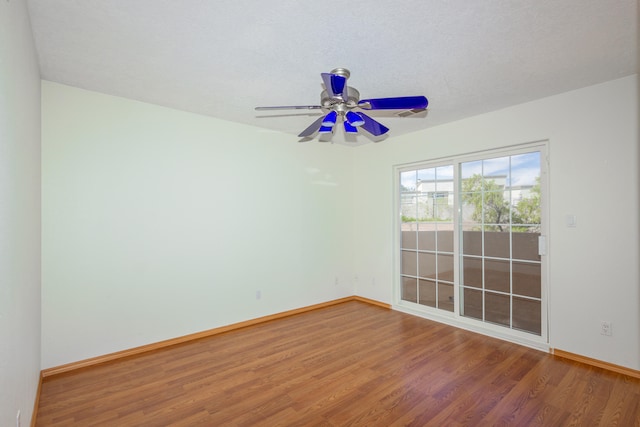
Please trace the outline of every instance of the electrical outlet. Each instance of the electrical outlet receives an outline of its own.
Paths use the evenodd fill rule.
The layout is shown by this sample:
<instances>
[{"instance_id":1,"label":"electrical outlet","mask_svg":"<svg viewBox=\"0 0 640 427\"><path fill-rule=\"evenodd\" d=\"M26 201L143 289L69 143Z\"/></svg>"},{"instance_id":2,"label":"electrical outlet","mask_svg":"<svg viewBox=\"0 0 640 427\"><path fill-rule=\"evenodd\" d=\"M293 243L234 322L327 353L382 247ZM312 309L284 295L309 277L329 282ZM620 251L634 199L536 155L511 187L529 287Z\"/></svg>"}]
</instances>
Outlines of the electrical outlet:
<instances>
[{"instance_id":1,"label":"electrical outlet","mask_svg":"<svg viewBox=\"0 0 640 427\"><path fill-rule=\"evenodd\" d=\"M262 291L258 290L256 292L256 299L259 300L261 299L261 292Z\"/></svg>"},{"instance_id":2,"label":"electrical outlet","mask_svg":"<svg viewBox=\"0 0 640 427\"><path fill-rule=\"evenodd\" d=\"M601 334L607 336L612 336L612 325L610 321L601 321Z\"/></svg>"},{"instance_id":3,"label":"electrical outlet","mask_svg":"<svg viewBox=\"0 0 640 427\"><path fill-rule=\"evenodd\" d=\"M334 284L337 286L339 284L339 280L338 276L335 276L335 279Z\"/></svg>"}]
</instances>

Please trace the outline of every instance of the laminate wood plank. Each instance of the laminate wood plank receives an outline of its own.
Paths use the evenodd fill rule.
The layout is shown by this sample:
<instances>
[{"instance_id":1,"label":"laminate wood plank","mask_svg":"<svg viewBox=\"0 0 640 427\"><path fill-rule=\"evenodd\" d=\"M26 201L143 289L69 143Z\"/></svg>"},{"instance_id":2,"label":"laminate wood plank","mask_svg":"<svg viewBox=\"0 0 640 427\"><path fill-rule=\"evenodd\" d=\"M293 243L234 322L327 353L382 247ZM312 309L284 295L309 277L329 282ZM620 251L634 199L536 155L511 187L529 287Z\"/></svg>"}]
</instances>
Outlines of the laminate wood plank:
<instances>
[{"instance_id":1,"label":"laminate wood plank","mask_svg":"<svg viewBox=\"0 0 640 427\"><path fill-rule=\"evenodd\" d=\"M611 426L618 426L633 425L633 421L629 416L631 413L640 411L640 391L634 386L633 381L629 381L627 377L616 379L617 385L613 389L609 398L610 402L605 409L603 413L602 419L608 420ZM635 411L624 410L630 403L632 407L635 405Z\"/></svg>"},{"instance_id":2,"label":"laminate wood plank","mask_svg":"<svg viewBox=\"0 0 640 427\"><path fill-rule=\"evenodd\" d=\"M38 405L37 426L316 426L492 426L496 425L535 426L601 425L640 426L640 379L602 369L359 301L350 301L195 340L110 362L43 378Z\"/></svg>"}]
</instances>

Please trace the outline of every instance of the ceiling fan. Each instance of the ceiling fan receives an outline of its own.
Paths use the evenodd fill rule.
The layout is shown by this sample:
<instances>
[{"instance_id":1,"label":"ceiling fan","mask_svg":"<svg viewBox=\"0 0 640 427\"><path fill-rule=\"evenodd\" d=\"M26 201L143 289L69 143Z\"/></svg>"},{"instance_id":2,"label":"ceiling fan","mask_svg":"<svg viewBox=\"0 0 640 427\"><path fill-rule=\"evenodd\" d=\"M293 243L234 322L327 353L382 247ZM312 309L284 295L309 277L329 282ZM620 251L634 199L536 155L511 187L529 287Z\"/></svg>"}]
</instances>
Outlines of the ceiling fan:
<instances>
[{"instance_id":1,"label":"ceiling fan","mask_svg":"<svg viewBox=\"0 0 640 427\"><path fill-rule=\"evenodd\" d=\"M361 99L358 91L352 87L347 86L347 80L350 76L350 72L345 68L337 68L328 73L321 73L325 88L321 93L320 105L276 106L255 107L256 110L284 110L288 109L323 110L326 114L318 119L297 136L304 138L309 137L317 133L322 134L334 133L338 118L342 119L344 130L348 134L357 134L360 128L374 136L379 136L387 133L389 129L360 110L411 110L412 114L426 110L429 100L424 96L414 96L385 98Z\"/></svg>"}]
</instances>

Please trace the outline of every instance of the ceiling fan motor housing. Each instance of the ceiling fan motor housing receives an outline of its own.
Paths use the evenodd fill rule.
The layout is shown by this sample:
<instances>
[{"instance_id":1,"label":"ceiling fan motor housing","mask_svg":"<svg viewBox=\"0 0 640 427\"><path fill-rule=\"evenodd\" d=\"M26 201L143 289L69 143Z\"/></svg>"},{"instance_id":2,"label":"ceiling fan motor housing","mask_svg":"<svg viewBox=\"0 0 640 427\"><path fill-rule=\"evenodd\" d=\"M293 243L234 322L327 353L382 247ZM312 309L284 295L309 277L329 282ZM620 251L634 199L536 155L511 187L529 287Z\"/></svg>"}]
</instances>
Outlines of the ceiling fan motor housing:
<instances>
[{"instance_id":1,"label":"ceiling fan motor housing","mask_svg":"<svg viewBox=\"0 0 640 427\"><path fill-rule=\"evenodd\" d=\"M332 96L327 89L321 92L321 106L325 109L335 111L342 116L348 111L356 107L360 98L360 94L355 88L347 86L347 99L343 99L340 97ZM335 68L329 74L341 76L346 80L350 77L350 71L345 68Z\"/></svg>"},{"instance_id":2,"label":"ceiling fan motor housing","mask_svg":"<svg viewBox=\"0 0 640 427\"><path fill-rule=\"evenodd\" d=\"M342 100L338 98L331 97L328 93L326 89L321 92L321 103L322 107L326 109L335 111L339 113L343 114L352 109L357 107L360 96L359 91L352 87L347 87L347 100Z\"/></svg>"}]
</instances>

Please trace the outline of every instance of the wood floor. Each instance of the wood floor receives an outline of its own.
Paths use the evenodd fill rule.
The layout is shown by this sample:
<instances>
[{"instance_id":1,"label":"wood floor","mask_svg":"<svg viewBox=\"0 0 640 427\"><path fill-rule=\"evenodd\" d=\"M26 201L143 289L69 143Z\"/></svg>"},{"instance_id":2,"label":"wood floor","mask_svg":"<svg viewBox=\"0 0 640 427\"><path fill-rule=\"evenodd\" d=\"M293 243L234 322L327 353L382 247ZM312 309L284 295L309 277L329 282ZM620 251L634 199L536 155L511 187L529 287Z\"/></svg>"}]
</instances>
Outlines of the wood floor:
<instances>
[{"instance_id":1,"label":"wood floor","mask_svg":"<svg viewBox=\"0 0 640 427\"><path fill-rule=\"evenodd\" d=\"M379 426L640 426L640 380L560 358L541 352L361 302L352 301L118 361L48 378L42 384L36 426Z\"/></svg>"}]
</instances>

